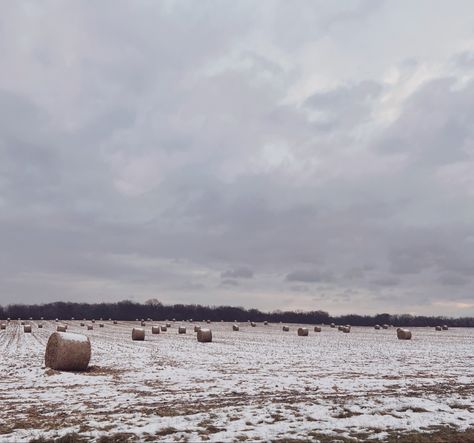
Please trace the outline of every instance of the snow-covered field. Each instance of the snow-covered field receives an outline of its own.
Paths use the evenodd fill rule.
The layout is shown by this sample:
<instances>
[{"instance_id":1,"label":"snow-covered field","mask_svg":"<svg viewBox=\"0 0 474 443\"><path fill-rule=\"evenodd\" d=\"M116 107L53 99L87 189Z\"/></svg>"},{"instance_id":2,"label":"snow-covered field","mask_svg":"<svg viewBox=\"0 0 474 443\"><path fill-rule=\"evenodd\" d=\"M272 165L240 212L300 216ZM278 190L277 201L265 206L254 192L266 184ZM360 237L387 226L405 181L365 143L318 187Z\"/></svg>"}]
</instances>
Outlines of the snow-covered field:
<instances>
[{"instance_id":1,"label":"snow-covered field","mask_svg":"<svg viewBox=\"0 0 474 443\"><path fill-rule=\"evenodd\" d=\"M462 430L474 426L474 329L456 329L436 333L432 328L413 328L413 340L397 341L396 331L353 327L351 333L345 334L325 326L320 334L311 331L309 337L297 337L295 325L290 325L290 332L282 332L282 325L241 325L240 331L233 332L231 323L212 323L213 343L198 343L191 324L187 324L187 335L177 335L178 321L165 333L151 335L151 323L146 325L146 342L131 341L131 329L137 322L104 322L106 327L87 331L76 321L67 322L70 332L82 332L90 337L92 348L91 369L85 373L61 373L44 368L44 353L48 337L56 329L56 322L45 322L41 330L33 320L33 332L26 335L17 321L12 321L0 334L0 441L28 440L41 436L49 438L73 432L92 439L105 434L135 434L140 440L193 441L227 441L295 439L317 440L321 434L343 437L354 437L364 441L370 438L382 439L412 430L432 430L439 426L451 425Z\"/></svg>"}]
</instances>

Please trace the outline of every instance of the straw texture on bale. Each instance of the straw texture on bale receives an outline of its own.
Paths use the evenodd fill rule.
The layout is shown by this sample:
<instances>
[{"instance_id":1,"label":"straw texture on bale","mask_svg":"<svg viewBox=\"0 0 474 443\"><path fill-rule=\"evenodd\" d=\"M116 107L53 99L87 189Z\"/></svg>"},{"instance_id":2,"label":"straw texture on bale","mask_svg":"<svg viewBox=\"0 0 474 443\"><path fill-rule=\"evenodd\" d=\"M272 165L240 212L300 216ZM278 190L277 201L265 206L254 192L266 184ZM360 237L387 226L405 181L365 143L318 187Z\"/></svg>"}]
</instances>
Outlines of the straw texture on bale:
<instances>
[{"instance_id":1,"label":"straw texture on bale","mask_svg":"<svg viewBox=\"0 0 474 443\"><path fill-rule=\"evenodd\" d=\"M66 332L66 328L65 325L58 325L57 328L57 332Z\"/></svg>"},{"instance_id":2,"label":"straw texture on bale","mask_svg":"<svg viewBox=\"0 0 474 443\"><path fill-rule=\"evenodd\" d=\"M234 324L232 327L233 331L239 331L239 325Z\"/></svg>"},{"instance_id":3,"label":"straw texture on bale","mask_svg":"<svg viewBox=\"0 0 474 443\"><path fill-rule=\"evenodd\" d=\"M167 327L165 326L161 326L161 330L162 332L166 332L167 331Z\"/></svg>"},{"instance_id":4,"label":"straw texture on bale","mask_svg":"<svg viewBox=\"0 0 474 443\"><path fill-rule=\"evenodd\" d=\"M143 341L145 338L145 330L142 328L133 328L132 331L132 340L141 341Z\"/></svg>"},{"instance_id":5,"label":"straw texture on bale","mask_svg":"<svg viewBox=\"0 0 474 443\"><path fill-rule=\"evenodd\" d=\"M314 332L321 332L322 328L319 326L314 326Z\"/></svg>"},{"instance_id":6,"label":"straw texture on bale","mask_svg":"<svg viewBox=\"0 0 474 443\"><path fill-rule=\"evenodd\" d=\"M158 326L152 326L152 334L159 334L160 332L160 327Z\"/></svg>"},{"instance_id":7,"label":"straw texture on bale","mask_svg":"<svg viewBox=\"0 0 474 443\"><path fill-rule=\"evenodd\" d=\"M309 334L308 328L301 327L299 328L298 328L297 332L298 336L308 336Z\"/></svg>"},{"instance_id":8,"label":"straw texture on bale","mask_svg":"<svg viewBox=\"0 0 474 443\"><path fill-rule=\"evenodd\" d=\"M0 325L0 330L5 330L6 329L6 325L7 324L3 323L1 324Z\"/></svg>"},{"instance_id":9,"label":"straw texture on bale","mask_svg":"<svg viewBox=\"0 0 474 443\"><path fill-rule=\"evenodd\" d=\"M201 328L197 333L197 338L198 342L212 342L212 331L209 329L203 329Z\"/></svg>"},{"instance_id":10,"label":"straw texture on bale","mask_svg":"<svg viewBox=\"0 0 474 443\"><path fill-rule=\"evenodd\" d=\"M442 331L442 327L440 326L436 326L435 329L437 331Z\"/></svg>"},{"instance_id":11,"label":"straw texture on bale","mask_svg":"<svg viewBox=\"0 0 474 443\"><path fill-rule=\"evenodd\" d=\"M284 332L287 332L291 329L287 326L283 326L282 329Z\"/></svg>"},{"instance_id":12,"label":"straw texture on bale","mask_svg":"<svg viewBox=\"0 0 474 443\"><path fill-rule=\"evenodd\" d=\"M198 332L201 328L199 325L195 325L194 328L194 332Z\"/></svg>"},{"instance_id":13,"label":"straw texture on bale","mask_svg":"<svg viewBox=\"0 0 474 443\"><path fill-rule=\"evenodd\" d=\"M24 325L24 332L27 333L31 333L32 330L31 325Z\"/></svg>"},{"instance_id":14,"label":"straw texture on bale","mask_svg":"<svg viewBox=\"0 0 474 443\"><path fill-rule=\"evenodd\" d=\"M81 334L57 332L54 332L50 337L47 344L45 356L45 366L55 370L72 371L82 371L86 370L89 364L91 355L91 346L89 338Z\"/></svg>"},{"instance_id":15,"label":"straw texture on bale","mask_svg":"<svg viewBox=\"0 0 474 443\"><path fill-rule=\"evenodd\" d=\"M412 334L410 330L406 329L398 328L397 331L397 338L401 340L409 340L412 338Z\"/></svg>"},{"instance_id":16,"label":"straw texture on bale","mask_svg":"<svg viewBox=\"0 0 474 443\"><path fill-rule=\"evenodd\" d=\"M87 328L87 330L93 330L93 326L92 325L88 325Z\"/></svg>"}]
</instances>

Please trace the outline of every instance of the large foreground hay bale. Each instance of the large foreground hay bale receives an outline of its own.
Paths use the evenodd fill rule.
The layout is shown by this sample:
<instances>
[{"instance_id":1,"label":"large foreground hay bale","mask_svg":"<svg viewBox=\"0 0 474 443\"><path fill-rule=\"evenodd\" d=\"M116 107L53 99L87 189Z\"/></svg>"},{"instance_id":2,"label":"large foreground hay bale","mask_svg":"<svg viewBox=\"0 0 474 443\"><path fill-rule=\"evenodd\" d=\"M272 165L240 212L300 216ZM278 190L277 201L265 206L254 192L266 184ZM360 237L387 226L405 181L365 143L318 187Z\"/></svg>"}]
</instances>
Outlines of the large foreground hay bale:
<instances>
[{"instance_id":1,"label":"large foreground hay bale","mask_svg":"<svg viewBox=\"0 0 474 443\"><path fill-rule=\"evenodd\" d=\"M132 340L141 341L143 341L145 338L145 330L142 328L133 328L132 331Z\"/></svg>"},{"instance_id":2,"label":"large foreground hay bale","mask_svg":"<svg viewBox=\"0 0 474 443\"><path fill-rule=\"evenodd\" d=\"M24 332L27 333L31 333L32 331L31 325L26 325L25 323L24 328Z\"/></svg>"},{"instance_id":3,"label":"large foreground hay bale","mask_svg":"<svg viewBox=\"0 0 474 443\"><path fill-rule=\"evenodd\" d=\"M410 330L401 328L397 328L397 338L401 340L409 340L412 338L412 334Z\"/></svg>"},{"instance_id":4,"label":"large foreground hay bale","mask_svg":"<svg viewBox=\"0 0 474 443\"><path fill-rule=\"evenodd\" d=\"M179 326L178 330L178 334L186 334L186 327L183 326Z\"/></svg>"},{"instance_id":5,"label":"large foreground hay bale","mask_svg":"<svg viewBox=\"0 0 474 443\"><path fill-rule=\"evenodd\" d=\"M57 325L57 332L66 332L67 329L65 325Z\"/></svg>"},{"instance_id":6,"label":"large foreground hay bale","mask_svg":"<svg viewBox=\"0 0 474 443\"><path fill-rule=\"evenodd\" d=\"M235 324L234 323L232 327L233 331L239 331L239 325Z\"/></svg>"},{"instance_id":7,"label":"large foreground hay bale","mask_svg":"<svg viewBox=\"0 0 474 443\"><path fill-rule=\"evenodd\" d=\"M87 369L91 355L91 345L88 337L82 334L59 332L54 332L50 337L47 344L45 356L45 366L55 370L72 371L83 371Z\"/></svg>"},{"instance_id":8,"label":"large foreground hay bale","mask_svg":"<svg viewBox=\"0 0 474 443\"><path fill-rule=\"evenodd\" d=\"M299 328L298 328L297 332L298 336L308 336L309 334L308 328L301 327Z\"/></svg>"},{"instance_id":9,"label":"large foreground hay bale","mask_svg":"<svg viewBox=\"0 0 474 443\"><path fill-rule=\"evenodd\" d=\"M287 332L291 329L287 326L283 326L282 329L284 332Z\"/></svg>"},{"instance_id":10,"label":"large foreground hay bale","mask_svg":"<svg viewBox=\"0 0 474 443\"><path fill-rule=\"evenodd\" d=\"M159 334L160 332L160 327L158 326L152 326L152 334Z\"/></svg>"},{"instance_id":11,"label":"large foreground hay bale","mask_svg":"<svg viewBox=\"0 0 474 443\"><path fill-rule=\"evenodd\" d=\"M322 330L323 329L319 326L314 326L314 332L321 332Z\"/></svg>"},{"instance_id":12,"label":"large foreground hay bale","mask_svg":"<svg viewBox=\"0 0 474 443\"><path fill-rule=\"evenodd\" d=\"M209 329L203 329L201 328L197 333L197 338L198 342L212 342L212 331Z\"/></svg>"}]
</instances>

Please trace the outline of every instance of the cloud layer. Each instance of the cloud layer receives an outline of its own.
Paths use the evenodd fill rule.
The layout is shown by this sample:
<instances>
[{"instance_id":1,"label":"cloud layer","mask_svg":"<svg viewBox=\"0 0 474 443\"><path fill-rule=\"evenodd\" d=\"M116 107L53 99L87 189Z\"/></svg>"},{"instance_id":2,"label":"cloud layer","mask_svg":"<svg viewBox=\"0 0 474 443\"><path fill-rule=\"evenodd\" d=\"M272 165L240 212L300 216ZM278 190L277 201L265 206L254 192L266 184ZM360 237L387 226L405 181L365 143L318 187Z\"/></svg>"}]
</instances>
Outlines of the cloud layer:
<instances>
[{"instance_id":1,"label":"cloud layer","mask_svg":"<svg viewBox=\"0 0 474 443\"><path fill-rule=\"evenodd\" d=\"M64 300L102 301L157 298L165 302L244 305L266 309L326 309L333 313L386 311L474 316L474 61L474 34L471 23L472 2L408 2L351 1L338 4L323 2L179 2L56 2L17 1L3 5L0 24L0 303Z\"/></svg>"}]
</instances>

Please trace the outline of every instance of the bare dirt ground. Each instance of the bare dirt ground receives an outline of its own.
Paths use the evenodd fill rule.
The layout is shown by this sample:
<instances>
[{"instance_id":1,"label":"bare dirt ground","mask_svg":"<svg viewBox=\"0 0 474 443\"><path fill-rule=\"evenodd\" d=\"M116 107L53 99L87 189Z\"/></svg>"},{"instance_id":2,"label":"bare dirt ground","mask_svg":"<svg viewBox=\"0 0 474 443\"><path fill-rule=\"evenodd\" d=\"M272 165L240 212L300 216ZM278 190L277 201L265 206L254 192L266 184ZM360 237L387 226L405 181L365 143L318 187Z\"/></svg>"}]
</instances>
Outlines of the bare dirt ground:
<instances>
[{"instance_id":1,"label":"bare dirt ground","mask_svg":"<svg viewBox=\"0 0 474 443\"><path fill-rule=\"evenodd\" d=\"M371 440L396 442L474 441L474 331L467 328L438 332L430 328L414 328L412 341L398 341L394 329L353 328L348 335L325 326L320 334L310 331L309 337L297 337L297 325L290 325L290 332L283 332L280 324L251 326L243 323L239 332L233 332L230 323L214 323L208 326L213 330L213 343L197 343L192 324L187 324L187 335L177 335L178 321L165 333L151 335L151 322L146 327L146 342L131 341L131 329L137 322L104 322L106 327L87 331L76 321L68 321L69 332L81 332L91 338L92 356L89 372L81 373L58 372L44 367L44 353L48 337L56 328L56 322L43 322L43 329L38 329L36 320L32 322L33 332L26 335L17 321L12 321L0 334L0 441L48 440L60 438L64 441L107 441L112 434L114 440L210 441L364 441Z\"/></svg>"}]
</instances>

